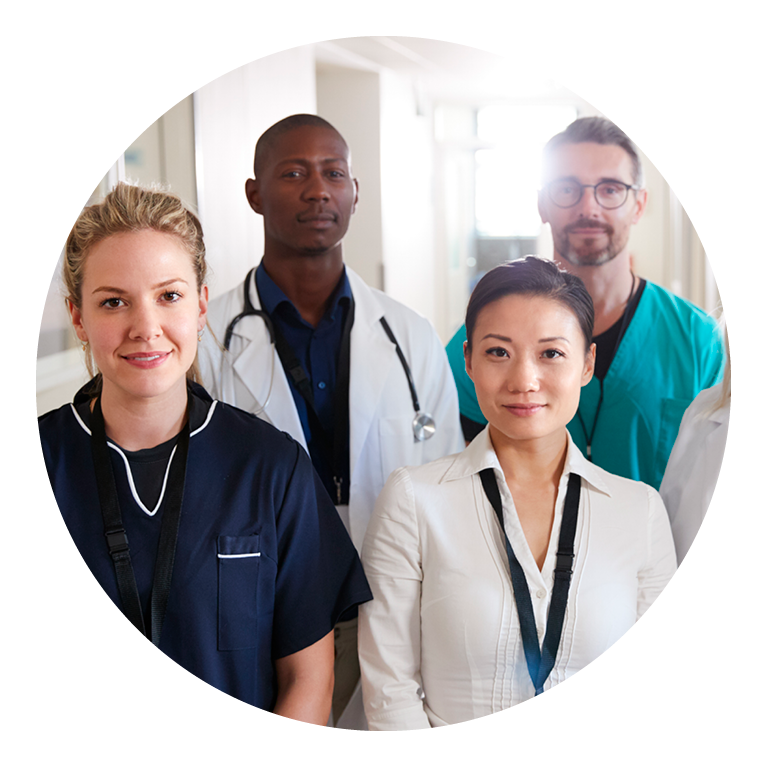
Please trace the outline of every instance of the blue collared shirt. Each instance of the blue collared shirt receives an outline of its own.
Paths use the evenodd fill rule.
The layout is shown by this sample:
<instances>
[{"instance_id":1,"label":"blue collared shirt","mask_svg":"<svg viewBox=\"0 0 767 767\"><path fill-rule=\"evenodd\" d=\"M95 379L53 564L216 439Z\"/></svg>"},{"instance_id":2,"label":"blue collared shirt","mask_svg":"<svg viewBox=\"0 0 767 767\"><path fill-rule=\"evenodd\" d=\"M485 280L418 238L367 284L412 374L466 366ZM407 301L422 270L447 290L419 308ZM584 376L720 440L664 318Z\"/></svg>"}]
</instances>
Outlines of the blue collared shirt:
<instances>
[{"instance_id":1,"label":"blue collared shirt","mask_svg":"<svg viewBox=\"0 0 767 767\"><path fill-rule=\"evenodd\" d=\"M316 327L305 321L291 301L269 276L261 263L256 270L256 284L263 309L268 313L279 332L291 347L307 375L312 388L316 412L323 427L332 443L334 429L333 404L335 389L337 365L344 323L352 297L351 289L345 269L332 297L327 310ZM307 443L312 462L331 498L336 499L336 488L333 480L332 457L324 454L321 438L313 435L308 415L307 404L289 376L288 380ZM346 463L348 466L348 443L346 449Z\"/></svg>"}]
</instances>

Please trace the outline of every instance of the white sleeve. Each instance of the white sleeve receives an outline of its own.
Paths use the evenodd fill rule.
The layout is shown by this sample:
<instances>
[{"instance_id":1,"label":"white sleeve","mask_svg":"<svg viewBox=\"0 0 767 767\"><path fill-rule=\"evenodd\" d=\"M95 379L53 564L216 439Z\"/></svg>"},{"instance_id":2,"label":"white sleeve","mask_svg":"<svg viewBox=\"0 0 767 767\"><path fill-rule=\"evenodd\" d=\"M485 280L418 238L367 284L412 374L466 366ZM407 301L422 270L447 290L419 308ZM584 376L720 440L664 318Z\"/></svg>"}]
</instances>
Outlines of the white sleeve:
<instances>
[{"instance_id":1,"label":"white sleeve","mask_svg":"<svg viewBox=\"0 0 767 767\"><path fill-rule=\"evenodd\" d=\"M676 553L668 516L659 493L652 487L646 486L648 498L648 517L645 566L638 573L638 594L637 617L641 617L655 600L676 571Z\"/></svg>"},{"instance_id":2,"label":"white sleeve","mask_svg":"<svg viewBox=\"0 0 767 767\"><path fill-rule=\"evenodd\" d=\"M398 469L391 474L378 500L365 537L362 552L363 565L374 599L359 608L359 651L364 707L370 730L403 730L429 728L430 724L424 709L420 671L420 609L422 574L420 537L415 512L415 499L407 469Z\"/></svg>"}]
</instances>

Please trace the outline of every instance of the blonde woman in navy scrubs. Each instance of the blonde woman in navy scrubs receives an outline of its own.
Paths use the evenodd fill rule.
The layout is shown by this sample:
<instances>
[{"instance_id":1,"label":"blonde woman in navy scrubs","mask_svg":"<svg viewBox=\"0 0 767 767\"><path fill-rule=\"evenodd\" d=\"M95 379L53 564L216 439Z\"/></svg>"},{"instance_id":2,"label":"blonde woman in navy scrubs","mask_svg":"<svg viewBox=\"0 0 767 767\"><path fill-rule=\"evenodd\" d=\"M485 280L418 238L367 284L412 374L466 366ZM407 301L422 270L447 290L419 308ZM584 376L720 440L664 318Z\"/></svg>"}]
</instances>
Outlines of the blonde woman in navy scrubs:
<instances>
[{"instance_id":1,"label":"blonde woman in navy scrubs","mask_svg":"<svg viewBox=\"0 0 767 767\"><path fill-rule=\"evenodd\" d=\"M467 311L466 367L489 425L462 452L419 467L406 467L393 472L379 498L363 544L362 559L375 599L360 608L360 658L366 714L370 730L418 729L461 722L509 708L560 683L585 666L625 633L655 600L676 569L675 554L668 518L658 492L646 484L612 475L584 458L565 428L577 409L581 389L594 375L593 303L581 280L543 259L530 257L492 269L475 287Z\"/></svg>"},{"instance_id":2,"label":"blonde woman in navy scrubs","mask_svg":"<svg viewBox=\"0 0 767 767\"><path fill-rule=\"evenodd\" d=\"M47 469L59 507L78 548L99 583L137 628L173 660L215 687L250 704L296 719L325 725L329 717L333 684L333 626L371 596L357 554L305 451L293 439L247 413L215 401L193 380L198 340L206 321L205 251L199 222L173 195L119 183L103 202L83 210L67 240L64 271L68 306L75 331L98 374L76 395L73 403L40 417L39 426Z\"/></svg>"}]
</instances>

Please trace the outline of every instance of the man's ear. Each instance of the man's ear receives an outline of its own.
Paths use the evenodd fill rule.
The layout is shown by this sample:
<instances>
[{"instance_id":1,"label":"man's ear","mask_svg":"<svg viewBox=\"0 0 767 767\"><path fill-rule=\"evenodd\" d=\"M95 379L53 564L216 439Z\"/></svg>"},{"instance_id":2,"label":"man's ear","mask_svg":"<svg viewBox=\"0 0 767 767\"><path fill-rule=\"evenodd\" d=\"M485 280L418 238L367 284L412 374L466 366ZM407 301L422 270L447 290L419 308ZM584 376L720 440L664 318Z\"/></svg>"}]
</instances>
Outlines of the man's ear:
<instances>
[{"instance_id":1,"label":"man's ear","mask_svg":"<svg viewBox=\"0 0 767 767\"><path fill-rule=\"evenodd\" d=\"M353 180L355 191L355 195L352 209L352 213L356 212L356 208L358 203L359 195L359 183L358 179L354 178Z\"/></svg>"},{"instance_id":2,"label":"man's ear","mask_svg":"<svg viewBox=\"0 0 767 767\"><path fill-rule=\"evenodd\" d=\"M537 206L540 218L543 224L549 223L548 217L546 212L546 208L543 196L543 191L539 189L537 197Z\"/></svg>"},{"instance_id":3,"label":"man's ear","mask_svg":"<svg viewBox=\"0 0 767 767\"><path fill-rule=\"evenodd\" d=\"M636 198L634 215L632 220L632 224L636 224L641 218L646 208L648 193L646 189L640 189L635 192Z\"/></svg>"},{"instance_id":4,"label":"man's ear","mask_svg":"<svg viewBox=\"0 0 767 767\"><path fill-rule=\"evenodd\" d=\"M260 184L258 179L247 179L245 186L246 196L251 207L257 214L262 214L262 209L260 193Z\"/></svg>"}]
</instances>

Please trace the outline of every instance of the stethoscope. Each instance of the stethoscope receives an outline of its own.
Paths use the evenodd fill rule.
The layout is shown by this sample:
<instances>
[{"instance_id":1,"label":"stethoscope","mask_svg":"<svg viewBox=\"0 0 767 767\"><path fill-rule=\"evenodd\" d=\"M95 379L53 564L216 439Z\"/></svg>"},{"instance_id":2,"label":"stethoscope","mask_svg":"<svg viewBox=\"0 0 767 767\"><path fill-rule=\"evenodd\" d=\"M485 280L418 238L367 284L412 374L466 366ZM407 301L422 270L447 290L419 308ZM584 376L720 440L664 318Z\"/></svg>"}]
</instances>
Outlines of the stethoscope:
<instances>
[{"instance_id":1,"label":"stethoscope","mask_svg":"<svg viewBox=\"0 0 767 767\"><path fill-rule=\"evenodd\" d=\"M412 426L415 442L421 442L430 439L436 431L436 423L430 414L421 410L417 392L410 367L394 334L385 318L381 317L380 322L389 340L395 345L395 349L407 379L415 415L412 422ZM227 327L224 340L224 348L228 353L234 329L238 322L246 317L255 315L262 318L268 330L271 344L275 351L275 335L273 323L267 312L255 308L250 298L250 284L254 279L255 267L248 272L243 285L243 311L233 318ZM266 399L261 407L255 414L257 415L264 411L270 399L273 386L275 370L274 354L273 352L269 389Z\"/></svg>"}]
</instances>

